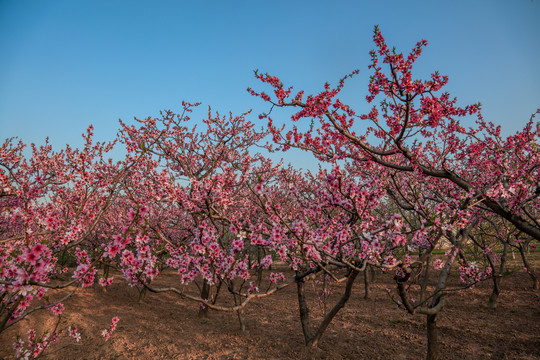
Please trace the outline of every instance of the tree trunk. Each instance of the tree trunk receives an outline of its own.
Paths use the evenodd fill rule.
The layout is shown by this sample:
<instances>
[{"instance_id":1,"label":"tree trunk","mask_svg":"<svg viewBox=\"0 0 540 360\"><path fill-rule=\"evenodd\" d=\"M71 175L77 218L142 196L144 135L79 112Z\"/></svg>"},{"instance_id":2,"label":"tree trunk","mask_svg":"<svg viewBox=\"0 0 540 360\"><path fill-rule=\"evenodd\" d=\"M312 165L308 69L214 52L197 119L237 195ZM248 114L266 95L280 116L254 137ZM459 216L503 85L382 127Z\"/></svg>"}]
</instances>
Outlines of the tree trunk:
<instances>
[{"instance_id":1,"label":"tree trunk","mask_svg":"<svg viewBox=\"0 0 540 360\"><path fill-rule=\"evenodd\" d=\"M327 276L325 273L323 276L323 290L322 294L323 304L323 318L326 317L327 313L327 309L328 293L327 294L328 288L328 281Z\"/></svg>"},{"instance_id":2,"label":"tree trunk","mask_svg":"<svg viewBox=\"0 0 540 360\"><path fill-rule=\"evenodd\" d=\"M9 326L8 322L11 317L13 313L18 307L23 298L22 296L9 306L2 308L2 313L0 313L0 334ZM9 298L8 300L8 305L9 303Z\"/></svg>"},{"instance_id":3,"label":"tree trunk","mask_svg":"<svg viewBox=\"0 0 540 360\"><path fill-rule=\"evenodd\" d=\"M147 290L146 286L142 285L144 286L139 290L138 303L142 303L146 295L147 291ZM150 282L150 280L148 283L149 286Z\"/></svg>"},{"instance_id":4,"label":"tree trunk","mask_svg":"<svg viewBox=\"0 0 540 360\"><path fill-rule=\"evenodd\" d=\"M220 281L217 286L215 290L215 294L212 295L212 297L211 301L213 305L216 304L220 291L221 287L223 283L223 281Z\"/></svg>"},{"instance_id":5,"label":"tree trunk","mask_svg":"<svg viewBox=\"0 0 540 360\"><path fill-rule=\"evenodd\" d=\"M240 296L240 292L242 285L241 283L238 290L236 290L237 285L235 279L231 279L227 284L227 286L229 290L233 296L233 298L235 306L241 305L242 301L241 294ZM236 312L240 327L240 328L242 332L246 332L246 324L244 316L243 308L239 308Z\"/></svg>"},{"instance_id":6,"label":"tree trunk","mask_svg":"<svg viewBox=\"0 0 540 360\"><path fill-rule=\"evenodd\" d=\"M260 246L257 246L257 262L259 265L256 272L257 274L257 279L256 281L257 287L261 287L263 273L263 269L260 265L260 263L262 259L261 253L262 249Z\"/></svg>"},{"instance_id":7,"label":"tree trunk","mask_svg":"<svg viewBox=\"0 0 540 360\"><path fill-rule=\"evenodd\" d=\"M243 309L239 309L238 311L237 309L237 315L239 322L240 327L242 332L245 333L246 331L246 325L244 316ZM234 294L234 297L235 305L239 305L241 302L241 300L240 295Z\"/></svg>"},{"instance_id":8,"label":"tree trunk","mask_svg":"<svg viewBox=\"0 0 540 360\"><path fill-rule=\"evenodd\" d=\"M346 303L349 299L352 291L352 287L355 280L359 272L353 270L349 275L346 285L345 291L340 299L328 314L323 320L316 333L311 344L312 347L316 347L326 329L337 313L344 307Z\"/></svg>"},{"instance_id":9,"label":"tree trunk","mask_svg":"<svg viewBox=\"0 0 540 360\"><path fill-rule=\"evenodd\" d=\"M535 290L539 290L540 288L540 280L536 274L536 272L531 267L529 263L523 247L523 246L519 245L519 249L522 260L525 268L531 278L533 282L533 289Z\"/></svg>"},{"instance_id":10,"label":"tree trunk","mask_svg":"<svg viewBox=\"0 0 540 360\"><path fill-rule=\"evenodd\" d=\"M533 289L535 290L539 290L540 288L540 281L538 277L535 273L531 273L530 275L533 280Z\"/></svg>"},{"instance_id":11,"label":"tree trunk","mask_svg":"<svg viewBox=\"0 0 540 360\"><path fill-rule=\"evenodd\" d=\"M306 300L305 295L305 284L303 278L297 282L297 293L299 305L299 310L301 323L306 345L309 346L312 344L314 338L311 329L309 314L309 307Z\"/></svg>"},{"instance_id":12,"label":"tree trunk","mask_svg":"<svg viewBox=\"0 0 540 360\"><path fill-rule=\"evenodd\" d=\"M426 320L427 327L427 336L428 340L427 355L427 360L438 360L439 358L438 330L436 324L437 313L433 315L427 315L427 322Z\"/></svg>"},{"instance_id":13,"label":"tree trunk","mask_svg":"<svg viewBox=\"0 0 540 360\"><path fill-rule=\"evenodd\" d=\"M422 279L420 293L420 304L424 301L426 290L428 282L429 270L431 266L431 255L428 255L427 259L426 260L426 265L424 269L423 270L423 275L424 275Z\"/></svg>"},{"instance_id":14,"label":"tree trunk","mask_svg":"<svg viewBox=\"0 0 540 360\"><path fill-rule=\"evenodd\" d=\"M142 302L146 294L146 287L143 287L140 291L139 289L139 294L137 302L139 303L143 303Z\"/></svg>"},{"instance_id":15,"label":"tree trunk","mask_svg":"<svg viewBox=\"0 0 540 360\"><path fill-rule=\"evenodd\" d=\"M210 291L211 287L207 280L203 278L203 283L201 291L201 299L206 300L210 299L209 298ZM207 318L208 316L208 310L209 308L207 306L203 305L204 306L200 308L198 313L198 317L203 318Z\"/></svg>"},{"instance_id":16,"label":"tree trunk","mask_svg":"<svg viewBox=\"0 0 540 360\"><path fill-rule=\"evenodd\" d=\"M491 293L489 299L489 305L490 309L495 309L497 305L497 303L496 302L499 296L500 292L500 287L498 283L500 279L498 278L494 278L494 285Z\"/></svg>"},{"instance_id":17,"label":"tree trunk","mask_svg":"<svg viewBox=\"0 0 540 360\"><path fill-rule=\"evenodd\" d=\"M369 267L370 271L371 278L370 279L370 283L374 283L376 280L376 274L375 267L370 265Z\"/></svg>"},{"instance_id":18,"label":"tree trunk","mask_svg":"<svg viewBox=\"0 0 540 360\"><path fill-rule=\"evenodd\" d=\"M501 291L501 287L500 285L503 273L505 269L506 260L508 252L508 242L503 242L504 247L503 248L503 252L501 257L499 266L498 273L495 273L495 265L492 259L488 253L486 256L494 273L492 274L493 286L492 292L489 299L489 306L491 309L495 309L497 305L497 300L499 296Z\"/></svg>"},{"instance_id":19,"label":"tree trunk","mask_svg":"<svg viewBox=\"0 0 540 360\"><path fill-rule=\"evenodd\" d=\"M297 283L297 290L299 305L300 318L304 335L306 346L312 347L316 347L328 326L335 316L344 306L349 299L352 291L353 284L358 274L358 271L351 271L347 280L345 291L338 302L324 318L317 330L315 334L312 333L309 315L309 308L305 297L304 280L299 280Z\"/></svg>"},{"instance_id":20,"label":"tree trunk","mask_svg":"<svg viewBox=\"0 0 540 360\"><path fill-rule=\"evenodd\" d=\"M370 267L369 265L364 271L364 299L369 299L370 293L370 281L368 271Z\"/></svg>"},{"instance_id":21,"label":"tree trunk","mask_svg":"<svg viewBox=\"0 0 540 360\"><path fill-rule=\"evenodd\" d=\"M106 264L103 265L104 269L104 277L106 281L109 278L110 266ZM108 288L108 285L104 285L106 286L102 286L102 290L103 292L107 292Z\"/></svg>"}]
</instances>

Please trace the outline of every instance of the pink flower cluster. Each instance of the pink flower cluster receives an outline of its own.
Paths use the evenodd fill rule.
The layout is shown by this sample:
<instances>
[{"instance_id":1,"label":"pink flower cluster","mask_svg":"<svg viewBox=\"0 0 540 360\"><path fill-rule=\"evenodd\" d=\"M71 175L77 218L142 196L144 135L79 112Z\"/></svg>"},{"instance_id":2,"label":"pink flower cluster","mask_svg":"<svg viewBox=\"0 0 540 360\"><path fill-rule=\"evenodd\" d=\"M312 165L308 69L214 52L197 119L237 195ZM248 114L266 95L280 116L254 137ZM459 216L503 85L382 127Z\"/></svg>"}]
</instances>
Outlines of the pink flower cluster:
<instances>
[{"instance_id":1,"label":"pink flower cluster","mask_svg":"<svg viewBox=\"0 0 540 360\"><path fill-rule=\"evenodd\" d=\"M108 329L104 329L101 333L102 337L104 337L106 341L108 341L113 332L116 330L118 321L119 321L119 318L115 316L115 317L112 318L112 322L110 328Z\"/></svg>"}]
</instances>

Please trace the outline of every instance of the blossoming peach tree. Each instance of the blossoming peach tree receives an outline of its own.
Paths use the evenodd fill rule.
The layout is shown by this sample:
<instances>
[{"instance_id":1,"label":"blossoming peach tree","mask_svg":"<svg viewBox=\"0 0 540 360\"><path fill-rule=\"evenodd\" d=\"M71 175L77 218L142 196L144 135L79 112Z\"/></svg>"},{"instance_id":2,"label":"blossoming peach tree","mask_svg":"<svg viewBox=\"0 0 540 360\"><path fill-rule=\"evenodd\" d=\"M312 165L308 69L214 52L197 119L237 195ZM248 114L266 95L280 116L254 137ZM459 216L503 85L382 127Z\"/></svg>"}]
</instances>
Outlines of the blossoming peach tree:
<instances>
[{"instance_id":1,"label":"blossoming peach tree","mask_svg":"<svg viewBox=\"0 0 540 360\"><path fill-rule=\"evenodd\" d=\"M92 236L100 221L105 217L117 193L119 183L129 167L127 163L107 161L102 158L114 144L92 143L92 127L83 136L86 142L81 150L68 147L56 153L49 144L39 147L31 145L31 154L28 158L23 155L24 144L13 139L6 140L0 148L0 333L37 311L47 309L59 319L51 332L41 335L31 328L27 344L21 339L15 345L19 357L29 356L36 357L58 340L60 316L64 310L63 302L72 295L77 287L87 287L93 283L100 254L90 257L84 247ZM75 260L76 266L68 269L59 259L67 256ZM81 338L76 327L70 327L66 333L77 341Z\"/></svg>"},{"instance_id":2,"label":"blossoming peach tree","mask_svg":"<svg viewBox=\"0 0 540 360\"><path fill-rule=\"evenodd\" d=\"M208 118L203 121L204 129L198 130L188 115L197 104L184 103L184 112L176 115L170 111L164 112L161 118L139 119L140 127L123 125L122 131L123 141L132 156L139 156L143 151L146 166L145 173L136 178L132 177L125 185L134 209L138 209L138 233L135 243L142 242L151 251L161 250L161 256L145 260L133 261L139 257L120 246L110 257L120 256L119 261L126 277L130 282L144 286L152 292L170 291L201 304L203 317L208 308L237 312L241 325L245 328L241 311L250 300L276 292L278 287L256 294L257 283L251 279L250 268L266 268L270 255L254 259L251 254L254 247L263 246L261 242L254 239L253 224L261 220L252 203L253 192L257 181L275 172L276 168L270 161L258 154L251 155L248 150L266 135L253 129L255 125L246 120L246 115L223 117L218 114L214 115L209 111ZM152 278L158 273L155 264L159 261L178 272L179 280L177 286L158 288L149 283L149 278L140 275L142 270ZM223 285L233 297L234 306L223 306L216 303L217 293ZM198 296L191 296L183 290L183 286L195 282L201 291ZM119 242L129 242L125 235L119 234ZM140 209L149 209L143 215Z\"/></svg>"}]
</instances>

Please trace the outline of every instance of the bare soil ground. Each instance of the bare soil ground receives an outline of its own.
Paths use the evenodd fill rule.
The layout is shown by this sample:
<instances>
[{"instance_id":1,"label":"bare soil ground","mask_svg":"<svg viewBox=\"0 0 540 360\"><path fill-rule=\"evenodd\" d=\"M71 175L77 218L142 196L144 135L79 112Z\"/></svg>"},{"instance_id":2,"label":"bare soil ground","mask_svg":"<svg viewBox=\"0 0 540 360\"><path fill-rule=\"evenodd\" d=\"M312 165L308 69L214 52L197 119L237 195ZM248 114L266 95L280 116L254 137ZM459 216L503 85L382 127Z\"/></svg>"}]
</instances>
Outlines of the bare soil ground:
<instances>
[{"instance_id":1,"label":"bare soil ground","mask_svg":"<svg viewBox=\"0 0 540 360\"><path fill-rule=\"evenodd\" d=\"M365 300L362 276L358 277L350 300L334 319L324 335L318 348L306 348L298 315L298 304L294 285L269 297L251 302L244 311L248 331L242 334L235 314L211 311L207 320L197 317L198 304L180 298L173 293L159 294L148 293L142 302L138 303L138 290L130 287L116 273L115 280L106 293L99 286L78 290L65 304L66 310L62 318L62 325L77 324L82 335L81 343L61 339L44 358L55 359L423 359L426 350L425 317L421 315L409 315L392 302L385 289L394 287L391 274L377 274L376 282L372 284L371 298ZM470 290L452 294L439 319L441 359L540 359L540 292L531 290L531 279L521 271L503 278L503 290L496 310L489 309L487 302L492 283L485 282ZM49 311L42 311L31 316L0 335L0 359L13 358L12 345L17 335L24 338L28 328L44 331L54 326L55 319ZM320 321L322 314L314 288L309 282L305 288L311 301L313 327ZM109 327L113 316L120 317L119 327L107 342L99 334ZM158 277L153 285L173 285L178 281L174 273L167 271ZM329 301L329 306L337 300L343 288L343 283L334 292ZM222 301L229 301L230 296L223 291L220 295Z\"/></svg>"}]
</instances>

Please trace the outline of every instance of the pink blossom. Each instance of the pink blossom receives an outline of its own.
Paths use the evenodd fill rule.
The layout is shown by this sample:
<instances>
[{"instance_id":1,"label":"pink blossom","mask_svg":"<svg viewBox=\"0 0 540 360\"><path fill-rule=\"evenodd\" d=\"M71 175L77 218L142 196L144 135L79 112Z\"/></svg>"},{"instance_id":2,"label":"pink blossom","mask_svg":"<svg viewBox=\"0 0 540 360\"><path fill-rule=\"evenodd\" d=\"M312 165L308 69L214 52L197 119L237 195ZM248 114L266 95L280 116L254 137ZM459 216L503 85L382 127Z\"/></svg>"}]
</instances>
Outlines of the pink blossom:
<instances>
[{"instance_id":1,"label":"pink blossom","mask_svg":"<svg viewBox=\"0 0 540 360\"><path fill-rule=\"evenodd\" d=\"M50 306L50 311L55 315L57 316L61 314L64 310L64 307L62 303L59 303L55 305L51 307Z\"/></svg>"}]
</instances>

